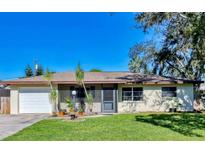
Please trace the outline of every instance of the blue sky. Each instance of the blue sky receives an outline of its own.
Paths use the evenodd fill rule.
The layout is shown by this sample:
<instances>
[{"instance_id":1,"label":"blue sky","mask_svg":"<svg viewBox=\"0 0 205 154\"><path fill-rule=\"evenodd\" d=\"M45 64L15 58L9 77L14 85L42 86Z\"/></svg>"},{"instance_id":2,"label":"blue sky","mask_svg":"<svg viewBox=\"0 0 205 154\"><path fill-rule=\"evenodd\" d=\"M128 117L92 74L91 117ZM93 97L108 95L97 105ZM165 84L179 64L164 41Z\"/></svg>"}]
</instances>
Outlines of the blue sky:
<instances>
[{"instance_id":1,"label":"blue sky","mask_svg":"<svg viewBox=\"0 0 205 154\"><path fill-rule=\"evenodd\" d=\"M24 76L24 69L27 64L33 65L35 58L46 68L50 68L51 70L59 72L64 71L73 71L75 68L79 61L85 70L89 70L93 68L98 68L107 71L128 71L128 64L129 60L128 55L129 50L136 42L145 40L145 36L142 31L134 28L135 24L133 13L116 13L112 16L108 13L0 13L0 51L1 55L0 66L0 80L10 79Z\"/></svg>"}]
</instances>

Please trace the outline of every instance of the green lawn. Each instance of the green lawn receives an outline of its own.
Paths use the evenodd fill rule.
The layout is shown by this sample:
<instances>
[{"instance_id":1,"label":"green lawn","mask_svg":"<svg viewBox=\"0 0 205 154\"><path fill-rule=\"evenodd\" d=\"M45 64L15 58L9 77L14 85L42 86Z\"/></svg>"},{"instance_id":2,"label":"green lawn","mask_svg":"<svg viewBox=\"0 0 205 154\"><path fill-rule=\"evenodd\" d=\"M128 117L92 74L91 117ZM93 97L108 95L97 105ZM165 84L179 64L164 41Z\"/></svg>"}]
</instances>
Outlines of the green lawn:
<instances>
[{"instance_id":1,"label":"green lawn","mask_svg":"<svg viewBox=\"0 0 205 154\"><path fill-rule=\"evenodd\" d=\"M156 141L195 140L205 140L205 114L192 114L188 113L180 114L154 114L148 113L146 114L140 114L118 115L94 118L85 119L84 121L75 121L53 120L44 120L33 125L21 131L16 134L5 139L5 140L10 141Z\"/></svg>"}]
</instances>

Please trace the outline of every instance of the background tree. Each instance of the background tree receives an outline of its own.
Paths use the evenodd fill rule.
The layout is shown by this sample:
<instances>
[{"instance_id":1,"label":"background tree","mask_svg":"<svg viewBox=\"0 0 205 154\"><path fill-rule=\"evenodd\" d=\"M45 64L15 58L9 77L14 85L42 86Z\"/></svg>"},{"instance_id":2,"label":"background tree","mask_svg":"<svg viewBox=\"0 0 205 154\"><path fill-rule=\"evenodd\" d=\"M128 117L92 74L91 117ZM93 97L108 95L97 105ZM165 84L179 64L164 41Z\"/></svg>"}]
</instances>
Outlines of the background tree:
<instances>
[{"instance_id":1,"label":"background tree","mask_svg":"<svg viewBox=\"0 0 205 154\"><path fill-rule=\"evenodd\" d=\"M159 34L161 39L157 42L159 42L155 47L159 49L153 52L149 52L149 48L144 48L144 53L151 53L152 56L147 57L146 61L150 61L155 60L152 67L149 66L153 73L168 76L178 77L190 79L200 80L205 71L204 67L205 61L205 13L201 13L138 13L135 18L138 27L143 29L145 33L154 31L155 33ZM136 60L140 65L143 58L143 55L141 58L139 51ZM143 41L142 45L145 43Z\"/></svg>"},{"instance_id":2,"label":"background tree","mask_svg":"<svg viewBox=\"0 0 205 154\"><path fill-rule=\"evenodd\" d=\"M40 76L44 74L44 70L42 66L43 65L38 65L37 70L36 68L35 76Z\"/></svg>"},{"instance_id":3,"label":"background tree","mask_svg":"<svg viewBox=\"0 0 205 154\"><path fill-rule=\"evenodd\" d=\"M156 72L154 72L153 65L156 59L156 53L158 52L153 42L152 41L148 41L148 42L141 43L137 43L134 47L130 49L129 56L130 60L129 65L129 69L131 72L138 73L150 74L155 73L156 75Z\"/></svg>"},{"instance_id":4,"label":"background tree","mask_svg":"<svg viewBox=\"0 0 205 154\"><path fill-rule=\"evenodd\" d=\"M159 12L161 13L137 13L135 19L137 23L137 27L142 28L145 33L150 32L154 32L160 36L156 47L159 49L152 53L154 60L153 66L151 68L152 72L162 75L167 76L197 80L201 80L205 71L205 12L193 13L165 13ZM200 95L198 95L200 84L196 84L195 89L196 93L195 98L196 98ZM149 49L145 48L144 52L149 53ZM149 57L147 61L152 60L151 56ZM141 58L140 53L136 55ZM142 60L140 58L139 64Z\"/></svg>"},{"instance_id":5,"label":"background tree","mask_svg":"<svg viewBox=\"0 0 205 154\"><path fill-rule=\"evenodd\" d=\"M33 75L33 71L29 64L28 64L25 69L25 76L28 77L32 77Z\"/></svg>"},{"instance_id":6,"label":"background tree","mask_svg":"<svg viewBox=\"0 0 205 154\"><path fill-rule=\"evenodd\" d=\"M91 72L103 72L101 71L103 70L94 68L89 71Z\"/></svg>"}]
</instances>

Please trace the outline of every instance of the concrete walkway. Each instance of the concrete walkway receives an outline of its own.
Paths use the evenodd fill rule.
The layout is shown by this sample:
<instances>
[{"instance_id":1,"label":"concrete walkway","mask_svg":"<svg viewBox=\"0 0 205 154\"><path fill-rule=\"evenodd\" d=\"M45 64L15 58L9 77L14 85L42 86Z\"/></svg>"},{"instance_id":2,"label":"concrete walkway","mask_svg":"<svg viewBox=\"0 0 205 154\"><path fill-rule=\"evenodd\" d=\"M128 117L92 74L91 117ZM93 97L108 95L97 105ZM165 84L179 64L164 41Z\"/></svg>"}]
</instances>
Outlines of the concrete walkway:
<instances>
[{"instance_id":1,"label":"concrete walkway","mask_svg":"<svg viewBox=\"0 0 205 154\"><path fill-rule=\"evenodd\" d=\"M96 118L100 117L111 116L113 114L100 114L98 115L93 115L81 117L78 118Z\"/></svg>"},{"instance_id":2,"label":"concrete walkway","mask_svg":"<svg viewBox=\"0 0 205 154\"><path fill-rule=\"evenodd\" d=\"M47 114L20 114L18 115L0 115L0 140L1 140L16 133L21 130L27 127L32 125L37 122L47 118L50 116Z\"/></svg>"}]
</instances>

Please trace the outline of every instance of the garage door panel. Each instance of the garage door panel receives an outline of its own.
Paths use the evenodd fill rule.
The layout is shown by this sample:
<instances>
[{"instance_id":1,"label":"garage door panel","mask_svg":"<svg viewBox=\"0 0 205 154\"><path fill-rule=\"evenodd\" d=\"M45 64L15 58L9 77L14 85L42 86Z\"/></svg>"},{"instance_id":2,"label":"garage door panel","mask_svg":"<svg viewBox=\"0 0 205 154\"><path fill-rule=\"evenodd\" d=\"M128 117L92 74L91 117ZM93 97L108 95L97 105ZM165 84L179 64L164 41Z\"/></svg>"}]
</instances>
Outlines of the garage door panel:
<instances>
[{"instance_id":1,"label":"garage door panel","mask_svg":"<svg viewBox=\"0 0 205 154\"><path fill-rule=\"evenodd\" d=\"M23 108L27 108L39 106L38 110L39 109L44 107L48 107L47 103L46 105L38 104L26 104L28 105L24 105Z\"/></svg>"},{"instance_id":2,"label":"garage door panel","mask_svg":"<svg viewBox=\"0 0 205 154\"><path fill-rule=\"evenodd\" d=\"M23 88L25 89L20 89L19 98L19 112L22 113L51 113L52 110L51 107L52 106L49 99L49 94L50 92L49 88Z\"/></svg>"},{"instance_id":3,"label":"garage door panel","mask_svg":"<svg viewBox=\"0 0 205 154\"><path fill-rule=\"evenodd\" d=\"M32 102L46 101L48 101L48 99L46 98L43 99L43 98L39 100L40 99L30 97L30 98L25 98L20 100L25 101L29 102L27 103L31 102L31 100L32 98ZM38 97L39 97L39 96L38 95Z\"/></svg>"}]
</instances>

